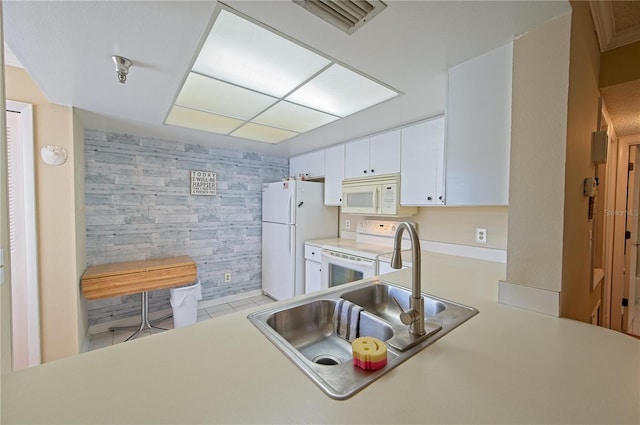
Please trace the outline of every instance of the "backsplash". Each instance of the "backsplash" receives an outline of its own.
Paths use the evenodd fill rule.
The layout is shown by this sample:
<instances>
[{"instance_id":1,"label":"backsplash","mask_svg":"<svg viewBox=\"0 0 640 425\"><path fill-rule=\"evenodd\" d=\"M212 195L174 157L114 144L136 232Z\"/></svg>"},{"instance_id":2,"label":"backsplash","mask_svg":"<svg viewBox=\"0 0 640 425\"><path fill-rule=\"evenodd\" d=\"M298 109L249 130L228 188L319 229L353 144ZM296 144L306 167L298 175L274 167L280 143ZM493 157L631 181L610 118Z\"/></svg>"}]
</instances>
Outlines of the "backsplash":
<instances>
[{"instance_id":1,"label":"backsplash","mask_svg":"<svg viewBox=\"0 0 640 425\"><path fill-rule=\"evenodd\" d=\"M227 296L261 288L261 189L263 183L281 180L288 172L288 158L233 151L200 145L91 130L85 130L85 166L87 246L87 265L91 265L189 254L196 262L204 300ZM88 302L89 326L140 314L140 294ZM217 175L217 196L190 196L190 170L214 171ZM150 292L150 311L169 309L169 289ZM231 273L231 282L224 283L224 273Z\"/></svg>"}]
</instances>

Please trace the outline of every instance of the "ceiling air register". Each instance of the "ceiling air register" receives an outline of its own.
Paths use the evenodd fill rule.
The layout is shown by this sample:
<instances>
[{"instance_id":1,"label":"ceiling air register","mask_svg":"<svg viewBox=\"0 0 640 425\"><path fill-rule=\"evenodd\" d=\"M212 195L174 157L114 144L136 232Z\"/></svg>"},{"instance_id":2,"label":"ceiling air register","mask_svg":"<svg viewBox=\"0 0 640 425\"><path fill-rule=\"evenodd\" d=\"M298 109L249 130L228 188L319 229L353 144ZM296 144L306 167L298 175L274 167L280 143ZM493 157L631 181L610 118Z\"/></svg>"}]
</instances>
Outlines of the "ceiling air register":
<instances>
[{"instance_id":1,"label":"ceiling air register","mask_svg":"<svg viewBox=\"0 0 640 425\"><path fill-rule=\"evenodd\" d=\"M376 15L386 8L386 4L382 1L346 0L294 0L292 1L325 21L348 34L353 33Z\"/></svg>"}]
</instances>

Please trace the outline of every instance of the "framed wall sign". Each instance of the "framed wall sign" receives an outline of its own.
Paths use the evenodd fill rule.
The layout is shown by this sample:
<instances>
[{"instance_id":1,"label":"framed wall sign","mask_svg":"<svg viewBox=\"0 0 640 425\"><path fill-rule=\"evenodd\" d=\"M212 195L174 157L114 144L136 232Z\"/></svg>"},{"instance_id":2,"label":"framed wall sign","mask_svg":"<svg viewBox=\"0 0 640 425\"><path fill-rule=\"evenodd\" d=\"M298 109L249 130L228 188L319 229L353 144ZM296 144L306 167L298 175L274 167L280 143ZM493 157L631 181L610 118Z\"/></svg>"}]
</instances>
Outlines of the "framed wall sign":
<instances>
[{"instance_id":1,"label":"framed wall sign","mask_svg":"<svg viewBox=\"0 0 640 425\"><path fill-rule=\"evenodd\" d=\"M216 173L209 171L198 171L192 170L190 182L191 182L191 188L190 193L193 195L200 195L211 196L216 195Z\"/></svg>"}]
</instances>

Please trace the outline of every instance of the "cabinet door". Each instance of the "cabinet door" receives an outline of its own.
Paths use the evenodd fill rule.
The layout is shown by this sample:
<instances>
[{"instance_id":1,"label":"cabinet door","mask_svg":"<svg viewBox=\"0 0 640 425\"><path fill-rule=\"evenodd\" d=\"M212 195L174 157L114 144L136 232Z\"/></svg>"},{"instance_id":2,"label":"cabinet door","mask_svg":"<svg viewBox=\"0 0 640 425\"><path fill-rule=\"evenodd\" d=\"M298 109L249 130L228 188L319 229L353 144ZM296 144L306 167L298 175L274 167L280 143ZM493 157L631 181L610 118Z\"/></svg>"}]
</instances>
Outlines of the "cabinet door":
<instances>
[{"instance_id":1,"label":"cabinet door","mask_svg":"<svg viewBox=\"0 0 640 425\"><path fill-rule=\"evenodd\" d=\"M370 150L369 154L370 162L370 173L373 175L380 175L400 172L401 154L401 129L391 131L373 136L370 138Z\"/></svg>"},{"instance_id":2,"label":"cabinet door","mask_svg":"<svg viewBox=\"0 0 640 425\"><path fill-rule=\"evenodd\" d=\"M428 205L444 205L443 177L444 171L444 117L441 117L407 127L402 129L401 182L401 205L421 206Z\"/></svg>"},{"instance_id":3,"label":"cabinet door","mask_svg":"<svg viewBox=\"0 0 640 425\"><path fill-rule=\"evenodd\" d=\"M348 143L345 146L345 178L364 177L370 175L369 168L369 159L370 139L368 138L363 139Z\"/></svg>"},{"instance_id":4,"label":"cabinet door","mask_svg":"<svg viewBox=\"0 0 640 425\"><path fill-rule=\"evenodd\" d=\"M342 199L342 180L344 179L345 171L345 145L339 145L325 150L325 169L324 202L326 206L340 206Z\"/></svg>"},{"instance_id":5,"label":"cabinet door","mask_svg":"<svg viewBox=\"0 0 640 425\"><path fill-rule=\"evenodd\" d=\"M512 43L505 45L449 69L447 104L446 188L447 205L506 205L508 200L509 166L511 119Z\"/></svg>"},{"instance_id":6,"label":"cabinet door","mask_svg":"<svg viewBox=\"0 0 640 425\"><path fill-rule=\"evenodd\" d=\"M306 179L321 177L325 176L324 150L311 152L290 158L290 175L296 177L302 176Z\"/></svg>"},{"instance_id":7,"label":"cabinet door","mask_svg":"<svg viewBox=\"0 0 640 425\"><path fill-rule=\"evenodd\" d=\"M318 291L323 288L321 288L321 263L313 261L307 260L305 262L305 293L309 293Z\"/></svg>"}]
</instances>

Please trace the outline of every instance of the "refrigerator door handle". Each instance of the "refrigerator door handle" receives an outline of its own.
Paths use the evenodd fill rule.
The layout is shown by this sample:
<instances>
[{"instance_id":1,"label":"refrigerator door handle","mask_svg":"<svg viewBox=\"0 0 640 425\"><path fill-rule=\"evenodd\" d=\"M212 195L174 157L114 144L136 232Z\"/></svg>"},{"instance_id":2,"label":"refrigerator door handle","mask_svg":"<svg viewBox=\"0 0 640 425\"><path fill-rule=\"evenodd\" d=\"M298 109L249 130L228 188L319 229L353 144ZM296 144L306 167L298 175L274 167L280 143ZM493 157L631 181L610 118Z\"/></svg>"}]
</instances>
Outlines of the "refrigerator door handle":
<instances>
[{"instance_id":1,"label":"refrigerator door handle","mask_svg":"<svg viewBox=\"0 0 640 425\"><path fill-rule=\"evenodd\" d=\"M291 255L292 251L292 246L295 242L291 241L294 237L293 229L290 225L289 227L289 255Z\"/></svg>"},{"instance_id":2,"label":"refrigerator door handle","mask_svg":"<svg viewBox=\"0 0 640 425\"><path fill-rule=\"evenodd\" d=\"M287 224L291 224L292 222L292 193L289 193L288 202L288 217Z\"/></svg>"}]
</instances>

